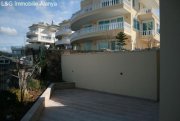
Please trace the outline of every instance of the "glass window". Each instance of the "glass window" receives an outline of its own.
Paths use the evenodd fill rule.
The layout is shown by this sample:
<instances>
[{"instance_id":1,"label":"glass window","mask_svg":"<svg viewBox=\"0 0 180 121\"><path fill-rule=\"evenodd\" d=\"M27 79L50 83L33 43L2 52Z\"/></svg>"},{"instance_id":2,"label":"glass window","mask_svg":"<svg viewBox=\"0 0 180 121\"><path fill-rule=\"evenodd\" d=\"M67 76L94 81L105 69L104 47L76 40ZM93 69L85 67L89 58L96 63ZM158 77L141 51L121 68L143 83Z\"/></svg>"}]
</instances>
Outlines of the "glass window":
<instances>
[{"instance_id":1,"label":"glass window","mask_svg":"<svg viewBox=\"0 0 180 121\"><path fill-rule=\"evenodd\" d=\"M135 0L132 0L133 4L133 7L135 7Z\"/></svg>"},{"instance_id":2,"label":"glass window","mask_svg":"<svg viewBox=\"0 0 180 121\"><path fill-rule=\"evenodd\" d=\"M84 44L84 48L86 51L91 50L91 46L92 46L91 42L87 42Z\"/></svg>"},{"instance_id":3,"label":"glass window","mask_svg":"<svg viewBox=\"0 0 180 121\"><path fill-rule=\"evenodd\" d=\"M98 45L99 50L104 49L108 49L108 42L106 41L100 41Z\"/></svg>"},{"instance_id":4,"label":"glass window","mask_svg":"<svg viewBox=\"0 0 180 121\"><path fill-rule=\"evenodd\" d=\"M113 41L111 43L111 50L115 50L116 48L116 43L117 42Z\"/></svg>"},{"instance_id":5,"label":"glass window","mask_svg":"<svg viewBox=\"0 0 180 121\"><path fill-rule=\"evenodd\" d=\"M145 23L143 23L143 31L147 30L147 24Z\"/></svg>"},{"instance_id":6,"label":"glass window","mask_svg":"<svg viewBox=\"0 0 180 121\"><path fill-rule=\"evenodd\" d=\"M153 21L148 21L150 22L143 22L143 31L149 30L153 30L154 29L153 26Z\"/></svg>"},{"instance_id":7,"label":"glass window","mask_svg":"<svg viewBox=\"0 0 180 121\"><path fill-rule=\"evenodd\" d=\"M123 17L119 17L121 18L117 18L117 22L123 22Z\"/></svg>"},{"instance_id":8,"label":"glass window","mask_svg":"<svg viewBox=\"0 0 180 121\"><path fill-rule=\"evenodd\" d=\"M4 60L0 60L0 64L4 64Z\"/></svg>"},{"instance_id":9,"label":"glass window","mask_svg":"<svg viewBox=\"0 0 180 121\"><path fill-rule=\"evenodd\" d=\"M138 30L140 29L140 25L138 20L136 19L134 19L133 22L133 27Z\"/></svg>"}]
</instances>

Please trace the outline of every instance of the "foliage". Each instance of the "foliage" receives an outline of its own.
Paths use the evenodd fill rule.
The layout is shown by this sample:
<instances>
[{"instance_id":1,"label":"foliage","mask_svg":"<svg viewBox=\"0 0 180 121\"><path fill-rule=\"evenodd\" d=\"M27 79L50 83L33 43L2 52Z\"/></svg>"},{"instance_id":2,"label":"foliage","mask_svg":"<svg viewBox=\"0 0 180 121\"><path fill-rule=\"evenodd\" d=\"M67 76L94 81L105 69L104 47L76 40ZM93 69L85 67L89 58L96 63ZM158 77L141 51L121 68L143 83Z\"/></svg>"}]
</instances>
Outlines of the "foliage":
<instances>
[{"instance_id":1,"label":"foliage","mask_svg":"<svg viewBox=\"0 0 180 121\"><path fill-rule=\"evenodd\" d=\"M28 90L37 90L41 89L41 85L39 80L33 79L31 81L30 79L27 83L27 86Z\"/></svg>"},{"instance_id":2,"label":"foliage","mask_svg":"<svg viewBox=\"0 0 180 121\"><path fill-rule=\"evenodd\" d=\"M124 33L123 32L119 32L116 37L117 41L118 41L117 44L118 45L120 50L121 50L124 48L122 47L126 45L125 40L128 39Z\"/></svg>"},{"instance_id":3,"label":"foliage","mask_svg":"<svg viewBox=\"0 0 180 121\"><path fill-rule=\"evenodd\" d=\"M1 101L0 106L1 112L0 116L0 120L13 120L15 119L15 115L17 115L16 113L17 109L16 111L15 106L19 107L20 105L20 104L16 95L16 94L13 93L9 91L0 91L0 103Z\"/></svg>"}]
</instances>

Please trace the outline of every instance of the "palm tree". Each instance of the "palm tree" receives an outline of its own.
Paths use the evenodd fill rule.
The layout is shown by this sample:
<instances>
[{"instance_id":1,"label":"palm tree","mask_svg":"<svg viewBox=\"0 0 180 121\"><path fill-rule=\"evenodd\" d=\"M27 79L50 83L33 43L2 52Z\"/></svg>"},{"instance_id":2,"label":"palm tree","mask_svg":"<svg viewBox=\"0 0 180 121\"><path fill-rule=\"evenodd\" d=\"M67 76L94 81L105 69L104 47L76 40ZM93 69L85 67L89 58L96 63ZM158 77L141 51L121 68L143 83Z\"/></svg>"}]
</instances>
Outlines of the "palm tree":
<instances>
[{"instance_id":1,"label":"palm tree","mask_svg":"<svg viewBox=\"0 0 180 121\"><path fill-rule=\"evenodd\" d=\"M119 32L116 37L117 41L117 45L119 46L119 50L122 50L124 48L122 47L126 45L125 40L128 39L124 33L123 32Z\"/></svg>"}]
</instances>

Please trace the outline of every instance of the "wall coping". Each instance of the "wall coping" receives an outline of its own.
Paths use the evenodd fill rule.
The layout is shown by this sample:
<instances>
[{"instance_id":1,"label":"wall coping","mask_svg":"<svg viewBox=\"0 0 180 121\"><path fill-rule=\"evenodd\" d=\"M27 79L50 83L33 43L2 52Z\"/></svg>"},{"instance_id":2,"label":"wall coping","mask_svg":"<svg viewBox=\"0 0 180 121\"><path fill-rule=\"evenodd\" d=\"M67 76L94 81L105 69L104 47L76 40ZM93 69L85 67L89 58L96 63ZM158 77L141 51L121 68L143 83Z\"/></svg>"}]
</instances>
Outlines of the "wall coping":
<instances>
[{"instance_id":1,"label":"wall coping","mask_svg":"<svg viewBox=\"0 0 180 121\"><path fill-rule=\"evenodd\" d=\"M56 84L52 83L44 92L38 99L34 104L24 116L21 120L22 121L36 121L40 118L39 117L43 110L45 106L47 101L45 100L49 100L54 89L54 85Z\"/></svg>"}]
</instances>

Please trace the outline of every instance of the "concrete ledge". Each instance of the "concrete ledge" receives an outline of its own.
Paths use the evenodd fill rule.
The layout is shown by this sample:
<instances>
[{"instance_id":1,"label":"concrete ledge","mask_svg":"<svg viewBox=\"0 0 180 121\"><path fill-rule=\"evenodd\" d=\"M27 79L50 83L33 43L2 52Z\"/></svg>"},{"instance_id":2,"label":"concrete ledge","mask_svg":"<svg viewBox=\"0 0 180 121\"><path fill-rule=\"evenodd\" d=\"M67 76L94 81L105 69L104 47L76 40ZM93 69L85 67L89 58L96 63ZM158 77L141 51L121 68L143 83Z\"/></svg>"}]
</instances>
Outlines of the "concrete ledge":
<instances>
[{"instance_id":1,"label":"concrete ledge","mask_svg":"<svg viewBox=\"0 0 180 121\"><path fill-rule=\"evenodd\" d=\"M31 108L25 115L21 120L22 121L37 121L39 120L39 116L40 116L44 108L44 106L45 108L47 104L49 99L50 99L52 94L55 89L59 90L62 89L68 89L75 88L75 83L71 82L62 82L58 83L54 83L49 86L39 98Z\"/></svg>"},{"instance_id":2,"label":"concrete ledge","mask_svg":"<svg viewBox=\"0 0 180 121\"><path fill-rule=\"evenodd\" d=\"M51 84L39 98L31 108L25 115L21 120L22 121L38 121L39 117L41 114L45 106L46 106L47 100L49 100L54 89L54 84Z\"/></svg>"}]
</instances>

